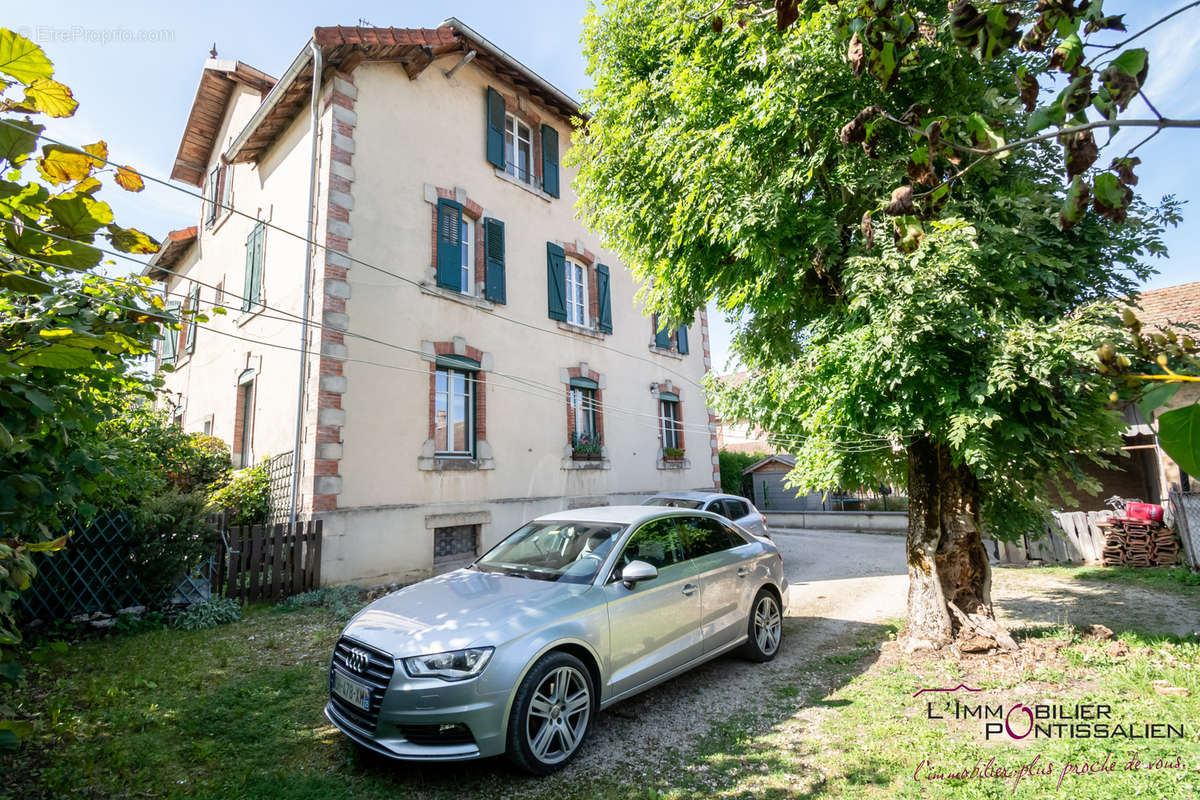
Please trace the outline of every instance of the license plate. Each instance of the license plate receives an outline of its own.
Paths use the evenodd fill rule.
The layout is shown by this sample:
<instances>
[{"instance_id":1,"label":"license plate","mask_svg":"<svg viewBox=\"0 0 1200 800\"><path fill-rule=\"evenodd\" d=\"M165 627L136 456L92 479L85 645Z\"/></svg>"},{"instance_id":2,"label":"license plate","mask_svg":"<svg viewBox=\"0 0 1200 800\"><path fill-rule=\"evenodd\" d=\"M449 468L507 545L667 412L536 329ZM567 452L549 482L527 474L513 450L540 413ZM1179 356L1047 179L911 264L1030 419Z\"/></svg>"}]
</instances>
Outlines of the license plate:
<instances>
[{"instance_id":1,"label":"license plate","mask_svg":"<svg viewBox=\"0 0 1200 800\"><path fill-rule=\"evenodd\" d=\"M333 692L348 702L366 711L370 711L370 688L347 677L336 670L333 677Z\"/></svg>"}]
</instances>

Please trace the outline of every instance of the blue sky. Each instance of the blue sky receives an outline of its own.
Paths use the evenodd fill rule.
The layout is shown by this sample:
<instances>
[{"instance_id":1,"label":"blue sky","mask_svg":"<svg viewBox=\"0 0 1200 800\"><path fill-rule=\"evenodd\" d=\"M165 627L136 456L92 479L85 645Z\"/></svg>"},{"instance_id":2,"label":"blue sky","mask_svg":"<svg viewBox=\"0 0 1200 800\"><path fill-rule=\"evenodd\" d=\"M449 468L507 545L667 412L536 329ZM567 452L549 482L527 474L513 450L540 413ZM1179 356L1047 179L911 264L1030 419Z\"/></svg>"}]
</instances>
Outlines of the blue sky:
<instances>
[{"instance_id":1,"label":"blue sky","mask_svg":"<svg viewBox=\"0 0 1200 800\"><path fill-rule=\"evenodd\" d=\"M74 118L54 124L48 132L73 144L106 139L111 157L162 178L169 174L203 62L215 42L220 57L238 59L276 76L283 72L317 25L356 25L360 18L376 26L432 27L448 16L455 15L564 90L577 96L588 81L578 39L587 2L572 0L549 2L383 2L363 0L343 10L314 2L265 3L216 1L198 4L151 2L96 3L92 0L58 0L52 4L10 7L2 23L40 42L56 65L57 78L72 87L81 107ZM1169 193L1185 200L1184 224L1167 235L1171 257L1154 264L1160 272L1145 285L1145 289L1200 280L1200 267L1195 256L1200 230L1190 219L1200 208L1200 131L1166 130L1141 149L1140 193L1152 202ZM1164 117L1200 118L1200 10L1186 12L1142 38L1151 55L1147 93ZM159 237L169 229L192 223L197 202L184 194L151 184L142 194L128 195L113 188L104 191L122 224L138 226ZM1131 33L1183 4L1185 0L1108 0L1107 13L1124 13ZM718 314L710 313L715 369L724 367L730 330ZM1145 130L1124 129L1109 150L1118 154L1132 145ZM1150 116L1139 100L1130 112Z\"/></svg>"}]
</instances>

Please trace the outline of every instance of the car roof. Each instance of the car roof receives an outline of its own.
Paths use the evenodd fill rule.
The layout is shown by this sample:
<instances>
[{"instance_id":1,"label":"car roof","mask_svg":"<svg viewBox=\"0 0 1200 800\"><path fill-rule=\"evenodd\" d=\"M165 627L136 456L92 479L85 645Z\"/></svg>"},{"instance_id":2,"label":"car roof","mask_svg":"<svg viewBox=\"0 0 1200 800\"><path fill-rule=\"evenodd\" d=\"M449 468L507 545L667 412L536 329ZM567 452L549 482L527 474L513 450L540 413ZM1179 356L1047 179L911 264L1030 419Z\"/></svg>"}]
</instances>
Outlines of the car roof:
<instances>
[{"instance_id":1,"label":"car roof","mask_svg":"<svg viewBox=\"0 0 1200 800\"><path fill-rule=\"evenodd\" d=\"M705 501L717 498L732 498L736 496L715 492L707 492L692 490L686 491L663 492L653 495L651 499L657 498L694 500L701 501Z\"/></svg>"},{"instance_id":2,"label":"car roof","mask_svg":"<svg viewBox=\"0 0 1200 800\"><path fill-rule=\"evenodd\" d=\"M579 508L539 516L533 521L571 521L607 523L621 525L633 525L658 517L675 515L689 510L669 507L634 505L616 505ZM707 512L691 512L701 514Z\"/></svg>"}]
</instances>

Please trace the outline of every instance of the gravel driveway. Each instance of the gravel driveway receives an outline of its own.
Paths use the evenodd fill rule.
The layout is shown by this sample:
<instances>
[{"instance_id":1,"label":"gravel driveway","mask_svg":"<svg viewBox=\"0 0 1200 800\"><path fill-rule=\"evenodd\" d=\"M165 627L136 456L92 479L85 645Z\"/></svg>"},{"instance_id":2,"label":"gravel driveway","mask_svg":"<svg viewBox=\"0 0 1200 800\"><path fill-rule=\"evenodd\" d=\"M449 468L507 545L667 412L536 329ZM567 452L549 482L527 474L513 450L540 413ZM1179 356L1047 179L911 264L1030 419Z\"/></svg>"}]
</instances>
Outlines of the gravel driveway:
<instances>
[{"instance_id":1,"label":"gravel driveway","mask_svg":"<svg viewBox=\"0 0 1200 800\"><path fill-rule=\"evenodd\" d=\"M616 763L635 770L653 765L664 749L688 750L713 725L773 698L762 686L786 683L802 692L816 681L809 678L807 664L825 659L828 644L879 634L882 622L903 615L906 584L903 537L814 530L771 531L783 555L785 573L791 587L781 653L769 664L752 664L733 655L720 658L598 714L585 747L561 775L568 782L591 774L611 771Z\"/></svg>"}]
</instances>

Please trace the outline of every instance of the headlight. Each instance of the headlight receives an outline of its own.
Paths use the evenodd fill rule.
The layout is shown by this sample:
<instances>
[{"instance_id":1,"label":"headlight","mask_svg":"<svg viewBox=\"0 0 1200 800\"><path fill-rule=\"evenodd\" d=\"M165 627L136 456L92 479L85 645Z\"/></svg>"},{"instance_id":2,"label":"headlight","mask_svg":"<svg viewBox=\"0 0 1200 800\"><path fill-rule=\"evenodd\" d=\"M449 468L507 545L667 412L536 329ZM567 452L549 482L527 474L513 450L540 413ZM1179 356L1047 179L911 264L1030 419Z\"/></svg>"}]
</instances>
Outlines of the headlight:
<instances>
[{"instance_id":1,"label":"headlight","mask_svg":"<svg viewBox=\"0 0 1200 800\"><path fill-rule=\"evenodd\" d=\"M478 675L484 668L489 660L494 648L490 647L483 647L412 657L403 659L404 668L411 677L435 677L449 681L463 680Z\"/></svg>"}]
</instances>

